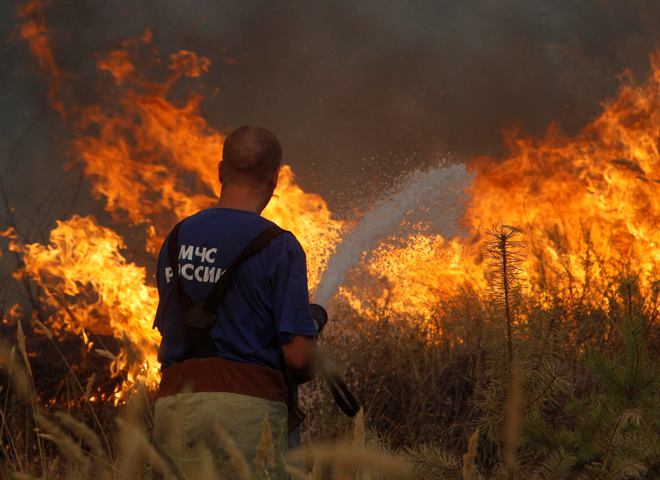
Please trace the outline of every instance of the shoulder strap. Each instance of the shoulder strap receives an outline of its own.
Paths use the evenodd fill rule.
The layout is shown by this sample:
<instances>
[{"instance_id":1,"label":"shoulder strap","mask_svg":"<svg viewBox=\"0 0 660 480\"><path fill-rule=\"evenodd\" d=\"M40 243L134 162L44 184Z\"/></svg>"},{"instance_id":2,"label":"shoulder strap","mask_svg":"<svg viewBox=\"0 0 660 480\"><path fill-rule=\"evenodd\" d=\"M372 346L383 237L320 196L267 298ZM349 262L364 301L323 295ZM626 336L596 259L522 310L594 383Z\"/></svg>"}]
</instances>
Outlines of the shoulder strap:
<instances>
[{"instance_id":1,"label":"shoulder strap","mask_svg":"<svg viewBox=\"0 0 660 480\"><path fill-rule=\"evenodd\" d=\"M178 282L179 275L178 266L179 244L178 240L179 232L181 226L183 222L183 220L175 225L173 229L170 233L168 237L168 257L170 266L172 269L173 277L176 282Z\"/></svg>"},{"instance_id":2,"label":"shoulder strap","mask_svg":"<svg viewBox=\"0 0 660 480\"><path fill-rule=\"evenodd\" d=\"M179 298L180 306L183 310L187 310L191 308L193 304L192 300L181 286L178 261L179 253L179 232L184 220L182 220L175 225L168 237L168 258L170 267L172 270L172 279L174 282L174 288L177 290Z\"/></svg>"},{"instance_id":3,"label":"shoulder strap","mask_svg":"<svg viewBox=\"0 0 660 480\"><path fill-rule=\"evenodd\" d=\"M233 273L239 265L250 257L264 249L273 238L288 231L282 229L276 225L272 225L261 232L250 242L227 269L223 273L213 287L211 291L205 300L200 306L211 315L212 320L206 328L210 328L215 322L217 309L231 280ZM169 235L168 246L168 251L169 263L172 270L175 287L178 291L180 296L181 306L184 311L189 310L196 305L180 285L180 277L178 267L179 241L178 240L180 228L184 220L177 223Z\"/></svg>"},{"instance_id":4,"label":"shoulder strap","mask_svg":"<svg viewBox=\"0 0 660 480\"><path fill-rule=\"evenodd\" d=\"M239 265L252 256L264 249L273 238L288 231L286 231L276 225L272 225L256 236L244 249L229 267L223 273L215 284L204 303L204 308L211 313L215 314L225 292L230 283L232 275Z\"/></svg>"}]
</instances>

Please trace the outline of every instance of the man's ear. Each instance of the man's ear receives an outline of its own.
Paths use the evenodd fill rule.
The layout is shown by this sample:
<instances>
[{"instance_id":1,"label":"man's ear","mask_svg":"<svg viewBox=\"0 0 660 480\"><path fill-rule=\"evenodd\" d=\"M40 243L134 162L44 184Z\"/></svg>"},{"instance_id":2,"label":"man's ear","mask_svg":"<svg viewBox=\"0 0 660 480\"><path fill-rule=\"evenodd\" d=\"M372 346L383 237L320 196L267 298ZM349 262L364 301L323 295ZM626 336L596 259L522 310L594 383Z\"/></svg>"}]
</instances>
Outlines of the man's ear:
<instances>
[{"instance_id":1,"label":"man's ear","mask_svg":"<svg viewBox=\"0 0 660 480\"><path fill-rule=\"evenodd\" d=\"M220 183L221 184L222 184L224 179L223 170L223 161L221 160L218 164L218 179Z\"/></svg>"}]
</instances>

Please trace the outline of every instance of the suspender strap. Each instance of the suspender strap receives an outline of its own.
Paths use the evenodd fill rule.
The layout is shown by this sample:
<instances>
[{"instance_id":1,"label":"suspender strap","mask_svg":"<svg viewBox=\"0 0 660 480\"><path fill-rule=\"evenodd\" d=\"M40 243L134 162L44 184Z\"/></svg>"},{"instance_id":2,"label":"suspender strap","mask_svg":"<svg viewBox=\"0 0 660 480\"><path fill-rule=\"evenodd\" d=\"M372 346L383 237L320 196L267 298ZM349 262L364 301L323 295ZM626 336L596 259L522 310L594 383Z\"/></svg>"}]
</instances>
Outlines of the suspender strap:
<instances>
[{"instance_id":1,"label":"suspender strap","mask_svg":"<svg viewBox=\"0 0 660 480\"><path fill-rule=\"evenodd\" d=\"M178 266L179 246L178 237L180 228L183 222L183 220L176 224L171 232L168 237L168 256L169 264L172 269L175 282L178 282L179 276Z\"/></svg>"},{"instance_id":2,"label":"suspender strap","mask_svg":"<svg viewBox=\"0 0 660 480\"><path fill-rule=\"evenodd\" d=\"M206 299L200 303L194 303L181 287L178 266L179 243L178 239L180 228L183 222L177 223L170 234L168 242L168 250L169 262L173 272L173 278L175 282L175 287L179 290L182 309L184 313L184 320L189 327L211 329L217 319L217 310L231 281L232 276L238 267L247 259L263 250L274 237L286 232L277 225L273 225L260 232L244 249L227 269L223 273L213 287ZM190 315L185 314L190 311L195 311ZM202 308L206 312L201 312Z\"/></svg>"},{"instance_id":3,"label":"suspender strap","mask_svg":"<svg viewBox=\"0 0 660 480\"><path fill-rule=\"evenodd\" d=\"M256 236L245 248L221 276L212 289L210 293L204 302L204 308L209 312L215 314L229 285L234 272L240 264L252 256L263 250L273 238L285 232L285 231L276 225L272 225Z\"/></svg>"},{"instance_id":4,"label":"suspender strap","mask_svg":"<svg viewBox=\"0 0 660 480\"><path fill-rule=\"evenodd\" d=\"M169 235L168 242L168 258L173 277L174 287L177 291L182 311L187 311L192 307L193 303L190 298L181 287L178 261L179 253L179 232L184 220L182 220L176 224Z\"/></svg>"}]
</instances>

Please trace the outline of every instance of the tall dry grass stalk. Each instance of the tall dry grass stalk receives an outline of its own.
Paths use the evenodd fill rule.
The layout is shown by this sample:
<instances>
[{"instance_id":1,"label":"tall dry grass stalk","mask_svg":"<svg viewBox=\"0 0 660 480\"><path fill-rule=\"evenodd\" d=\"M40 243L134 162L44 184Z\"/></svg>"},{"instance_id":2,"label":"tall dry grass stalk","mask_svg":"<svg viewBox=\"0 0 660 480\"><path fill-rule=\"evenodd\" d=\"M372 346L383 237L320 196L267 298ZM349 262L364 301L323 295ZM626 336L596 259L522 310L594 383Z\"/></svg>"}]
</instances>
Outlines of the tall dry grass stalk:
<instances>
[{"instance_id":1,"label":"tall dry grass stalk","mask_svg":"<svg viewBox=\"0 0 660 480\"><path fill-rule=\"evenodd\" d=\"M19 349L21 353L26 371L27 371L29 399L32 410L34 424L37 431L40 429L39 421L40 416L39 411L39 406L37 402L36 387L27 351L26 340L22 326L22 322L18 321L17 324L17 338ZM37 448L41 465L42 472L46 472L46 462L43 444L39 435L37 435L36 440Z\"/></svg>"},{"instance_id":2,"label":"tall dry grass stalk","mask_svg":"<svg viewBox=\"0 0 660 480\"><path fill-rule=\"evenodd\" d=\"M118 444L117 467L121 479L126 479L137 478L140 473L143 459L142 457L140 436L138 430L134 425L135 417L129 413L125 419L119 418L115 419L118 429L117 446Z\"/></svg>"},{"instance_id":3,"label":"tall dry grass stalk","mask_svg":"<svg viewBox=\"0 0 660 480\"><path fill-rule=\"evenodd\" d=\"M256 472L266 472L270 468L275 467L276 462L269 416L267 414L263 421L263 425L259 443L257 447L254 462Z\"/></svg>"},{"instance_id":4,"label":"tall dry grass stalk","mask_svg":"<svg viewBox=\"0 0 660 480\"><path fill-rule=\"evenodd\" d=\"M513 364L511 368L509 378L508 395L505 403L504 436L504 461L508 480L514 479L518 470L517 453L520 443L520 438L522 418L522 405L523 401L522 384L522 373L519 365Z\"/></svg>"},{"instance_id":5,"label":"tall dry grass stalk","mask_svg":"<svg viewBox=\"0 0 660 480\"><path fill-rule=\"evenodd\" d=\"M144 431L137 425L131 422L126 419L118 418L117 422L120 434L120 442L125 442L126 446L120 443L120 454L118 457L118 478L122 480L130 480L143 477L146 472L144 465L145 463L150 466L152 470L161 475L164 480L176 480L177 477L166 460L160 454L148 439Z\"/></svg>"},{"instance_id":6,"label":"tall dry grass stalk","mask_svg":"<svg viewBox=\"0 0 660 480\"><path fill-rule=\"evenodd\" d=\"M102 438L107 452L112 452L111 444L109 439L98 416L94 407L90 401L88 396L86 396L87 388L84 387L78 378L75 371L72 367L58 344L49 328L36 318L34 322L39 329L40 333L44 333L54 347L60 358L67 369L68 373L74 381L74 383L79 390L85 405L87 406L94 420Z\"/></svg>"},{"instance_id":7,"label":"tall dry grass stalk","mask_svg":"<svg viewBox=\"0 0 660 480\"><path fill-rule=\"evenodd\" d=\"M70 461L70 470L67 476L69 477L80 476L80 478L87 478L89 474L90 464L89 459L77 444L62 430L53 422L49 420L43 415L37 413L36 417L40 431L46 433L39 433L39 437L47 439L53 442L64 457Z\"/></svg>"},{"instance_id":8,"label":"tall dry grass stalk","mask_svg":"<svg viewBox=\"0 0 660 480\"><path fill-rule=\"evenodd\" d=\"M241 452L233 439L226 430L216 423L213 427L215 435L219 440L228 456L235 473L238 480L251 480L253 476L250 466Z\"/></svg>"},{"instance_id":9,"label":"tall dry grass stalk","mask_svg":"<svg viewBox=\"0 0 660 480\"><path fill-rule=\"evenodd\" d=\"M412 474L412 469L409 463L397 455L388 455L365 448L358 448L350 444L340 443L335 445L323 446L309 446L290 452L287 456L288 461L293 464L306 463L317 463L321 466L331 467L336 471L356 470L382 476L384 478L406 478Z\"/></svg>"},{"instance_id":10,"label":"tall dry grass stalk","mask_svg":"<svg viewBox=\"0 0 660 480\"><path fill-rule=\"evenodd\" d=\"M30 378L33 378L33 375L27 352L26 341L25 335L22 326L22 322L18 321L17 324L17 340L19 348L22 355L25 367Z\"/></svg>"},{"instance_id":11,"label":"tall dry grass stalk","mask_svg":"<svg viewBox=\"0 0 660 480\"><path fill-rule=\"evenodd\" d=\"M477 454L477 450L479 434L479 430L477 428L471 435L468 442L467 450L463 457L462 476L463 480L475 480L477 477L475 462Z\"/></svg>"},{"instance_id":12,"label":"tall dry grass stalk","mask_svg":"<svg viewBox=\"0 0 660 480\"><path fill-rule=\"evenodd\" d=\"M364 414L364 410L360 409L356 416L354 421L353 434L353 444L357 447L363 447L366 443L366 431Z\"/></svg>"},{"instance_id":13,"label":"tall dry grass stalk","mask_svg":"<svg viewBox=\"0 0 660 480\"><path fill-rule=\"evenodd\" d=\"M12 385L18 400L24 400L29 398L29 384L26 372L16 358L16 349L0 339L0 369L5 370L7 373L9 382L4 390L4 403L2 408L0 408L0 421L1 419L0 437L2 441L0 445L3 449L3 458L9 463L12 470L18 472L23 472L26 467L20 454L15 437L10 429L9 421L7 417L11 389ZM8 445L1 445L5 443Z\"/></svg>"},{"instance_id":14,"label":"tall dry grass stalk","mask_svg":"<svg viewBox=\"0 0 660 480\"><path fill-rule=\"evenodd\" d=\"M27 399L30 397L29 382L28 377L24 369L16 359L16 349L0 339L0 367L6 371L13 386L20 399Z\"/></svg>"},{"instance_id":15,"label":"tall dry grass stalk","mask_svg":"<svg viewBox=\"0 0 660 480\"><path fill-rule=\"evenodd\" d=\"M313 460L312 465L311 476L311 480L321 480L322 476L322 468L320 462L316 460Z\"/></svg>"},{"instance_id":16,"label":"tall dry grass stalk","mask_svg":"<svg viewBox=\"0 0 660 480\"><path fill-rule=\"evenodd\" d=\"M91 451L91 455L94 462L96 473L96 478L103 480L111 478L112 464L107 452L103 449L100 439L93 430L83 423L75 419L66 413L62 412L58 412L54 415L60 422L62 426L66 428L89 447Z\"/></svg>"},{"instance_id":17,"label":"tall dry grass stalk","mask_svg":"<svg viewBox=\"0 0 660 480\"><path fill-rule=\"evenodd\" d=\"M12 476L12 480L37 480L33 476L26 473L14 473Z\"/></svg>"},{"instance_id":18,"label":"tall dry grass stalk","mask_svg":"<svg viewBox=\"0 0 660 480\"><path fill-rule=\"evenodd\" d=\"M93 386L95 381L96 375L95 373L92 373L88 379L85 390L83 398L87 401L91 398Z\"/></svg>"},{"instance_id":19,"label":"tall dry grass stalk","mask_svg":"<svg viewBox=\"0 0 660 480\"><path fill-rule=\"evenodd\" d=\"M222 477L218 473L212 453L206 446L198 445L195 449L195 457L197 460L197 467L196 478L200 480L221 480Z\"/></svg>"},{"instance_id":20,"label":"tall dry grass stalk","mask_svg":"<svg viewBox=\"0 0 660 480\"><path fill-rule=\"evenodd\" d=\"M124 416L116 419L118 427L118 442L119 452L117 460L118 470L118 475L121 480L137 478L144 474L144 466L145 462L156 472L162 476L164 480L175 480L176 476L168 462L163 458L149 440L142 421L144 417L147 407L144 396L140 392L141 386L137 385L135 394L130 398L125 411Z\"/></svg>"},{"instance_id":21,"label":"tall dry grass stalk","mask_svg":"<svg viewBox=\"0 0 660 480\"><path fill-rule=\"evenodd\" d=\"M289 465L285 465L285 472L289 474L294 480L312 480L312 475L300 468Z\"/></svg>"}]
</instances>

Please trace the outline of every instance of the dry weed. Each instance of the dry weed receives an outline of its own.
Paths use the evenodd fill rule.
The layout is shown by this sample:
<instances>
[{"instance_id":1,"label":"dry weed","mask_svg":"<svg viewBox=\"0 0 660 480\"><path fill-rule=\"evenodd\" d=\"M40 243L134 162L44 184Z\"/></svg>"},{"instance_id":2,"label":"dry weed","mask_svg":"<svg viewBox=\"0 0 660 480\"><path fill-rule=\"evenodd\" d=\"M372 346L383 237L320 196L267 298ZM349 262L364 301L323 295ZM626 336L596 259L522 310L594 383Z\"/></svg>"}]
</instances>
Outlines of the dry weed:
<instances>
[{"instance_id":1,"label":"dry weed","mask_svg":"<svg viewBox=\"0 0 660 480\"><path fill-rule=\"evenodd\" d=\"M479 435L479 431L477 428L472 434L469 439L468 444L467 450L463 457L463 465L462 472L463 480L473 480L477 478L477 474L476 470L475 463L477 452L478 441Z\"/></svg>"},{"instance_id":2,"label":"dry weed","mask_svg":"<svg viewBox=\"0 0 660 480\"><path fill-rule=\"evenodd\" d=\"M275 466L275 456L272 435L268 414L263 421L263 426L259 444L258 444L254 461L255 469L258 472L266 471L269 467L271 468Z\"/></svg>"},{"instance_id":3,"label":"dry weed","mask_svg":"<svg viewBox=\"0 0 660 480\"><path fill-rule=\"evenodd\" d=\"M291 463L316 463L320 466L329 466L338 471L346 471L355 469L364 472L380 475L386 478L407 478L412 472L411 466L403 459L394 455L386 455L366 449L340 443L336 445L324 446L312 446L299 449L289 453L287 457Z\"/></svg>"},{"instance_id":4,"label":"dry weed","mask_svg":"<svg viewBox=\"0 0 660 480\"><path fill-rule=\"evenodd\" d=\"M514 363L511 368L510 373L508 393L505 405L504 442L505 447L504 452L504 460L508 479L513 479L518 469L517 458L517 453L520 442L520 432L522 420L522 375L520 367Z\"/></svg>"},{"instance_id":5,"label":"dry weed","mask_svg":"<svg viewBox=\"0 0 660 480\"><path fill-rule=\"evenodd\" d=\"M216 423L213 427L216 435L220 441L225 451L229 457L230 462L239 480L252 480L252 473L249 465L233 439L226 430Z\"/></svg>"}]
</instances>

